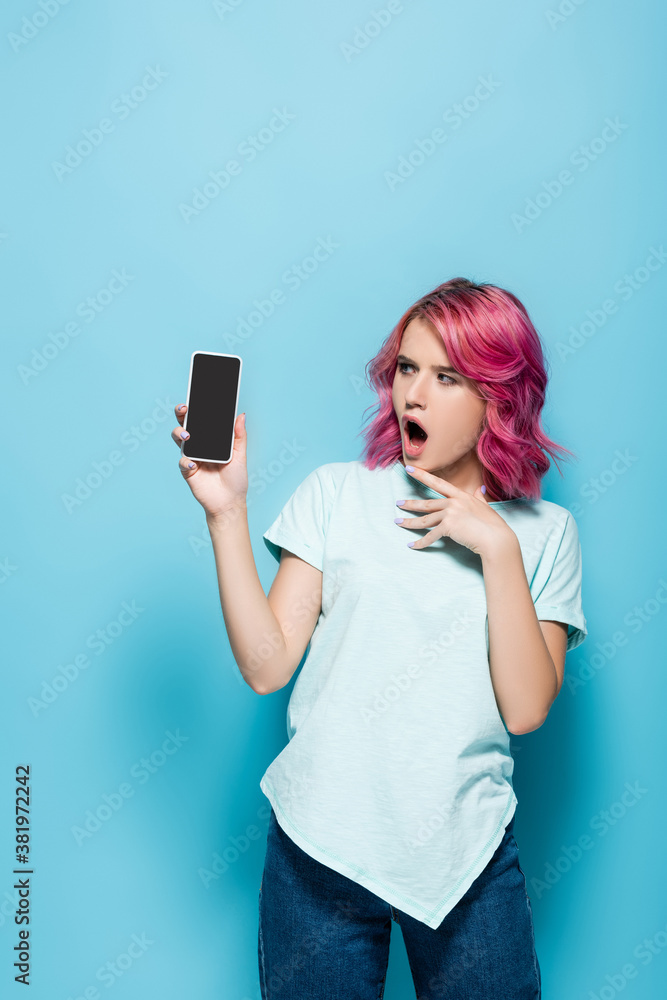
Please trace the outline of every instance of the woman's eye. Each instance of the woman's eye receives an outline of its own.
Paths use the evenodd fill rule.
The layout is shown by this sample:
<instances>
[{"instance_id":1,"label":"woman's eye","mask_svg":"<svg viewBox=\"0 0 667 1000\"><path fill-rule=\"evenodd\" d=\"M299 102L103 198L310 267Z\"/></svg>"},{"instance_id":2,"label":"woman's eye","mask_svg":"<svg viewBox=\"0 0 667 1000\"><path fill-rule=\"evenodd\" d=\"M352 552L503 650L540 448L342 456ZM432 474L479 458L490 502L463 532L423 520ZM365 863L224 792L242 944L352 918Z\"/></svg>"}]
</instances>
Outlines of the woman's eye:
<instances>
[{"instance_id":1,"label":"woman's eye","mask_svg":"<svg viewBox=\"0 0 667 1000\"><path fill-rule=\"evenodd\" d=\"M456 380L452 378L445 373L442 372L438 374L438 378L444 378L448 381L440 383L446 385L450 384L455 385L457 384ZM398 362L398 367L401 373L405 374L404 369L414 367L408 363Z\"/></svg>"}]
</instances>

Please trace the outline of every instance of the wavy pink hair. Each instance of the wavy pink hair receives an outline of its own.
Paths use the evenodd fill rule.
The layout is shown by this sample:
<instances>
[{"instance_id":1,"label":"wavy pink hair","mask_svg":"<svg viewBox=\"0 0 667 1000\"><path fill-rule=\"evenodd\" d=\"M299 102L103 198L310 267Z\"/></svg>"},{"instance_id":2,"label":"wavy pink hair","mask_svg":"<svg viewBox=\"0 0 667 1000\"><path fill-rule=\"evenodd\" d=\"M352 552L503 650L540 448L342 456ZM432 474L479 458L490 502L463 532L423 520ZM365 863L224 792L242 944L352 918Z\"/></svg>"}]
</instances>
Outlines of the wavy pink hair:
<instances>
[{"instance_id":1,"label":"wavy pink hair","mask_svg":"<svg viewBox=\"0 0 667 1000\"><path fill-rule=\"evenodd\" d=\"M384 342L376 356L366 365L367 378L378 397L376 416L362 434L366 441L361 462L368 468L385 467L403 457L400 429L392 402L392 386L403 332L410 321L418 317L431 323L440 335L451 364L472 382L486 403L482 429L476 445L476 454L482 466L487 500L505 500L519 498L540 499L540 480L551 465L549 457L576 457L574 453L551 440L542 429L540 414L544 404L548 378L542 344L523 304L510 292L489 283L477 284L460 276L443 283L417 301L401 318Z\"/></svg>"}]
</instances>

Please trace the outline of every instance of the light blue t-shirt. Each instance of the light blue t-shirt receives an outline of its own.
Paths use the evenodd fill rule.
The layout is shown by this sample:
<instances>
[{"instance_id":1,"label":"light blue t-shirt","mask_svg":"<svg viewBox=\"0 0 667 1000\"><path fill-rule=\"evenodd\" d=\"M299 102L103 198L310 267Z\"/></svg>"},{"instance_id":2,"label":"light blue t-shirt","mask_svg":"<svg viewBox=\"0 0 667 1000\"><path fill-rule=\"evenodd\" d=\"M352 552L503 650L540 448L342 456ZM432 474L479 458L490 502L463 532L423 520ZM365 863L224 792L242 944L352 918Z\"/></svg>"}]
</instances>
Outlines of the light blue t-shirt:
<instances>
[{"instance_id":1,"label":"light blue t-shirt","mask_svg":"<svg viewBox=\"0 0 667 1000\"><path fill-rule=\"evenodd\" d=\"M432 928L436 928L487 865L501 841L518 802L512 786L513 761L507 731L496 704L488 660L488 627L481 557L449 538L440 538L422 550L409 549L408 542L423 535L395 524L397 499L442 496L411 477L400 460L383 469L368 470L360 461L326 463L307 475L262 537L277 560L283 547L322 571L322 605L305 660L293 688L287 712L288 743L259 781L283 830L302 850ZM518 500L490 503L517 534L538 619L568 623L568 651L578 646L588 633L581 603L581 552L576 522L568 510L547 500ZM421 516L421 512L406 511L404 517Z\"/></svg>"}]
</instances>

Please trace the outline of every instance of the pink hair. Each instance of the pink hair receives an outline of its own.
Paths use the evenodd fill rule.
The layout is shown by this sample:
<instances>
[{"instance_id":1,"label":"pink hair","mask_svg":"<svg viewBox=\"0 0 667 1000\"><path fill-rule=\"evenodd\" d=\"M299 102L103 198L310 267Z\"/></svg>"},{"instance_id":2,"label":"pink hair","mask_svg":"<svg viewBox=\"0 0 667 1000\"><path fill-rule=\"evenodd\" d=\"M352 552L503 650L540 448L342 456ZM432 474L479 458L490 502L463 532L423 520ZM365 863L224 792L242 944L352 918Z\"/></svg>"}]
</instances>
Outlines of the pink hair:
<instances>
[{"instance_id":1,"label":"pink hair","mask_svg":"<svg viewBox=\"0 0 667 1000\"><path fill-rule=\"evenodd\" d=\"M362 434L366 440L362 460L366 468L386 467L402 457L401 433L392 402L392 386L403 332L410 321L418 317L431 323L440 335L451 363L462 375L471 380L487 404L482 429L476 445L476 454L482 466L487 500L505 500L519 498L540 499L540 480L550 467L550 458L576 455L551 440L542 429L540 414L544 404L548 377L540 338L523 305L513 293L489 283L478 284L461 277L443 283L417 301L401 318L384 342L376 356L366 365L367 378L378 397L376 416Z\"/></svg>"}]
</instances>

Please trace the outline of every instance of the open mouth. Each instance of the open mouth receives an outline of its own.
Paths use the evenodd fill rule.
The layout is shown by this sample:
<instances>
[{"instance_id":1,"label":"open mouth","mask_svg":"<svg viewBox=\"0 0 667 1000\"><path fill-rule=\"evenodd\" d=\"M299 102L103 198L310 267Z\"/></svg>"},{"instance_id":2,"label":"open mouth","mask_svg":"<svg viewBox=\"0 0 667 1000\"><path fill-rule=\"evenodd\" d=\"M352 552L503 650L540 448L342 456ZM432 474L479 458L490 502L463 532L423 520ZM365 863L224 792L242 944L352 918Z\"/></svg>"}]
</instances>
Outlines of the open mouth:
<instances>
[{"instance_id":1,"label":"open mouth","mask_svg":"<svg viewBox=\"0 0 667 1000\"><path fill-rule=\"evenodd\" d=\"M428 435L419 424L411 420L406 420L404 431L404 436L406 440L406 445L413 453L422 450L426 442Z\"/></svg>"}]
</instances>

